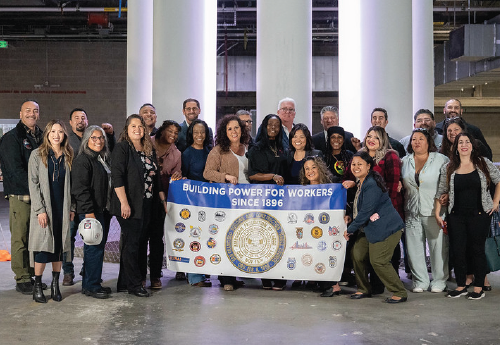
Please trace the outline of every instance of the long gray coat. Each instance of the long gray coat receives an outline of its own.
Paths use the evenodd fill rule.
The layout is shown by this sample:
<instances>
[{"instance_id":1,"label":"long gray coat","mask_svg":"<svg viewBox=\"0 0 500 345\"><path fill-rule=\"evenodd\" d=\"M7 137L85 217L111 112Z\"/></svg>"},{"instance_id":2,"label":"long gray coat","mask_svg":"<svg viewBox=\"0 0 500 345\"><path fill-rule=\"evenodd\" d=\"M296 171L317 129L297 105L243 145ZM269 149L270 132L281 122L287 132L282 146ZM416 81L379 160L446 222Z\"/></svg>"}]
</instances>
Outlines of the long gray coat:
<instances>
[{"instance_id":1,"label":"long gray coat","mask_svg":"<svg viewBox=\"0 0 500 345\"><path fill-rule=\"evenodd\" d=\"M52 212L50 196L50 186L48 169L43 162L39 154L39 149L35 149L32 153L29 160L28 169L28 178L31 203L30 224L28 248L30 255L30 265L34 267L34 252L38 252L42 251L47 252L54 253L54 242L52 224ZM70 209L71 205L70 182L70 168L65 160L66 172L65 177L62 230L62 249L63 253L70 253ZM39 224L37 215L46 212L48 216L48 224L46 228L42 228ZM66 255L67 261L71 261L71 255Z\"/></svg>"}]
</instances>

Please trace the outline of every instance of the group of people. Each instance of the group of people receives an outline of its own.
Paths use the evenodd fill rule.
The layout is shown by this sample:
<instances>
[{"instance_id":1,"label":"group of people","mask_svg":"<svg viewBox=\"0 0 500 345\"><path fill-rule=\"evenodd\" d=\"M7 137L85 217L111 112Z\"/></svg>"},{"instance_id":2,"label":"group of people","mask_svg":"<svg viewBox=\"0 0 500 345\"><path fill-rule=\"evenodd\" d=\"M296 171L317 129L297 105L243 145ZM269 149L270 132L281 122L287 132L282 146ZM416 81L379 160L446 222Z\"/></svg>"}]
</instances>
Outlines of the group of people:
<instances>
[{"instance_id":1,"label":"group of people","mask_svg":"<svg viewBox=\"0 0 500 345\"><path fill-rule=\"evenodd\" d=\"M18 126L4 136L0 144L0 158L4 175L5 196L9 199L12 240L12 268L16 276L16 290L24 294L32 294L35 301L46 302L41 279L46 263L52 263L51 299L60 302L59 275L64 270L63 285L74 285L74 239L79 221L93 217L102 224L103 238L99 245L84 245L82 293L95 298L109 298L112 289L101 285L102 266L110 219L115 215L120 225L120 266L117 289L141 297L149 297L146 287L148 244L150 268L150 289L160 289L164 251L163 230L169 182L183 178L216 183L311 184L340 183L347 189L346 220L348 226L344 235L349 241L345 272L355 271L357 289L351 299L368 298L387 290L392 293L386 303L402 303L408 298L398 272L401 257L400 239L403 243L406 272L413 278L412 292L418 293L429 290L434 293L446 291L450 267L455 269L457 288L446 293L449 298L465 295L470 299L481 299L489 286L484 247L492 211L498 211L500 196L500 173L491 162L491 151L479 129L464 122L460 102L452 98L444 107L446 120L438 127L430 110L421 109L414 115L414 131L398 142L387 134L388 114L384 108L375 108L371 115L371 125L362 141L339 125L338 108L326 106L320 112L323 131L312 136L306 124L295 123L295 101L289 97L279 100L276 114L266 115L252 139L252 114L244 110L223 117L218 123L214 142L212 129L199 117L201 110L199 101L190 98L183 102L184 121L180 124L169 119L156 129L156 108L151 104L144 104L137 114L129 116L117 142L112 125L88 126L87 113L82 109L74 109L70 115L70 134L61 120L51 120L43 132L36 124L39 118L39 106L34 100L22 103ZM339 282L307 282L326 298L341 294ZM177 272L176 279L187 279L192 286L207 287L212 285L205 275ZM221 287L230 292L244 284L235 277L219 276ZM287 281L262 279L263 289L284 290ZM430 254L432 281L427 271L426 244ZM293 281L292 287L300 286L302 281Z\"/></svg>"}]
</instances>

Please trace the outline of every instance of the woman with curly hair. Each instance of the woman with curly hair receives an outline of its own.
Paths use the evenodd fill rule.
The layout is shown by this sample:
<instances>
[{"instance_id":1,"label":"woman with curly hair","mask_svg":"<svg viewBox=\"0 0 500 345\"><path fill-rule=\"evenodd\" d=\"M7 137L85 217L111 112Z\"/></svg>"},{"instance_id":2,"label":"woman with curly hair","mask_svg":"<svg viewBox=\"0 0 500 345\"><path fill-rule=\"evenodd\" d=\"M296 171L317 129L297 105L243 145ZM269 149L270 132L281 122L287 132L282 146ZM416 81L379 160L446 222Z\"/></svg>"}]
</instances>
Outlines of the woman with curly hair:
<instances>
[{"instance_id":1,"label":"woman with curly hair","mask_svg":"<svg viewBox=\"0 0 500 345\"><path fill-rule=\"evenodd\" d=\"M55 301L61 302L62 298L59 288L59 278L62 265L63 253L70 253L70 233L69 229L70 223L75 213L70 211L71 204L70 183L70 173L73 157L73 150L69 144L67 132L64 123L59 120L51 120L45 128L43 135L43 141L39 148L35 149L30 156L28 167L29 183L31 202L30 233L28 247L30 254L30 264L35 268L35 281L33 291L33 300L39 303L46 303L41 280L46 264L52 262L52 273L51 298Z\"/></svg>"},{"instance_id":2,"label":"woman with curly hair","mask_svg":"<svg viewBox=\"0 0 500 345\"><path fill-rule=\"evenodd\" d=\"M206 180L219 183L244 184L248 184L247 173L248 175L248 160L246 156L247 149L247 145L249 138L248 133L245 129L245 126L238 116L230 114L223 117L218 123L216 137L216 145L213 150L209 153L203 175ZM221 285L225 291L232 291L242 282L238 282L235 277L225 276L219 275L219 280Z\"/></svg>"},{"instance_id":3,"label":"woman with curly hair","mask_svg":"<svg viewBox=\"0 0 500 345\"><path fill-rule=\"evenodd\" d=\"M351 299L359 299L371 297L373 292L372 287L368 280L368 263L372 266L383 284L394 295L384 301L388 303L399 303L407 301L407 293L405 288L391 264L391 258L395 247L399 246L399 243L405 223L394 208L388 195L384 180L374 169L376 163L370 154L366 151L360 150L353 157L351 164L351 169L358 182L358 186L353 209L353 220L344 233L346 239L356 232L357 234L352 253L358 291L350 296Z\"/></svg>"},{"instance_id":4,"label":"woman with curly hair","mask_svg":"<svg viewBox=\"0 0 500 345\"><path fill-rule=\"evenodd\" d=\"M161 185L160 174L155 152L150 137L145 134L146 126L143 119L137 113L128 117L124 128L112 153L111 168L114 191L111 204L111 213L116 216L122 230L121 243L120 272L118 279L118 288L120 292L126 289L129 293L139 297L150 297L149 293L145 288L147 269L147 240L153 212L153 208L162 205L166 213L166 199Z\"/></svg>"},{"instance_id":5,"label":"woman with curly hair","mask_svg":"<svg viewBox=\"0 0 500 345\"><path fill-rule=\"evenodd\" d=\"M485 253L485 241L488 234L492 213L499 210L500 192L500 172L489 159L483 157L479 154L477 145L472 135L468 133L461 133L456 136L452 149L453 153L450 157L450 162L442 167L435 203L435 217L440 228L445 225L440 213L442 207L439 198L443 193L449 193L448 216L447 224L454 261L454 268L457 284L457 289L448 292L447 297L456 298L466 294L468 299L476 300L485 297L483 289L487 268ZM466 278L468 261L467 252L468 247L472 256L472 262L468 264L473 270L476 283L472 292L467 293ZM492 183L496 185L493 198L489 189Z\"/></svg>"}]
</instances>

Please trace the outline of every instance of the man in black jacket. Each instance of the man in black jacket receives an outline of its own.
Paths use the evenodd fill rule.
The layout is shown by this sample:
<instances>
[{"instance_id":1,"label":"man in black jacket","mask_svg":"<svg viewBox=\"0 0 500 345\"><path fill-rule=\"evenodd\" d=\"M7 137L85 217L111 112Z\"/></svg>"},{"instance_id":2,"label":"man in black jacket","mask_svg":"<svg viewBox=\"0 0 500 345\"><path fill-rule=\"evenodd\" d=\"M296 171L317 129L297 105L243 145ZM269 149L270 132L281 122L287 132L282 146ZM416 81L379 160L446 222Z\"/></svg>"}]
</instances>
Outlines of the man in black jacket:
<instances>
[{"instance_id":1,"label":"man in black jacket","mask_svg":"<svg viewBox=\"0 0 500 345\"><path fill-rule=\"evenodd\" d=\"M0 161L4 179L3 183L5 196L9 201L9 220L11 235L11 268L15 275L16 285L16 291L29 295L33 293L33 289L31 277L35 275L31 266L30 268L28 246L30 215L30 200L28 184L28 163L31 152L41 144L43 132L37 125L39 118L39 106L37 102L29 100L22 103L20 114L20 120L16 127L4 135L0 140Z\"/></svg>"},{"instance_id":2,"label":"man in black jacket","mask_svg":"<svg viewBox=\"0 0 500 345\"><path fill-rule=\"evenodd\" d=\"M485 146L488 151L490 157L492 155L492 151L487 143L481 130L477 127L465 121L462 116L463 114L463 109L460 100L456 99L451 99L446 102L443 111L446 119L436 124L435 130L444 137L447 133L443 133L444 124L445 120L450 118L457 117L461 117L463 121L467 127L467 131L475 137L473 138L480 140Z\"/></svg>"}]
</instances>

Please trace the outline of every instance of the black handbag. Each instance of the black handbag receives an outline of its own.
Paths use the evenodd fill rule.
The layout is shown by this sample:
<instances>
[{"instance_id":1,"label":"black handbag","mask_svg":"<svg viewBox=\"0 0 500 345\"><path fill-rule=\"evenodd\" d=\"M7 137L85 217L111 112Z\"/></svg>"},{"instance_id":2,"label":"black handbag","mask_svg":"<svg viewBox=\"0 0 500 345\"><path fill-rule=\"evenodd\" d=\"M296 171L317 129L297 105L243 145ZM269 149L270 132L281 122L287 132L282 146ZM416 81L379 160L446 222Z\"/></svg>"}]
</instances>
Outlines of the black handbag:
<instances>
[{"instance_id":1,"label":"black handbag","mask_svg":"<svg viewBox=\"0 0 500 345\"><path fill-rule=\"evenodd\" d=\"M488 266L490 271L492 272L500 270L500 236L499 232L500 224L500 218L498 212L494 212L492 217L491 226L491 236L486 238L485 247L485 252Z\"/></svg>"}]
</instances>

